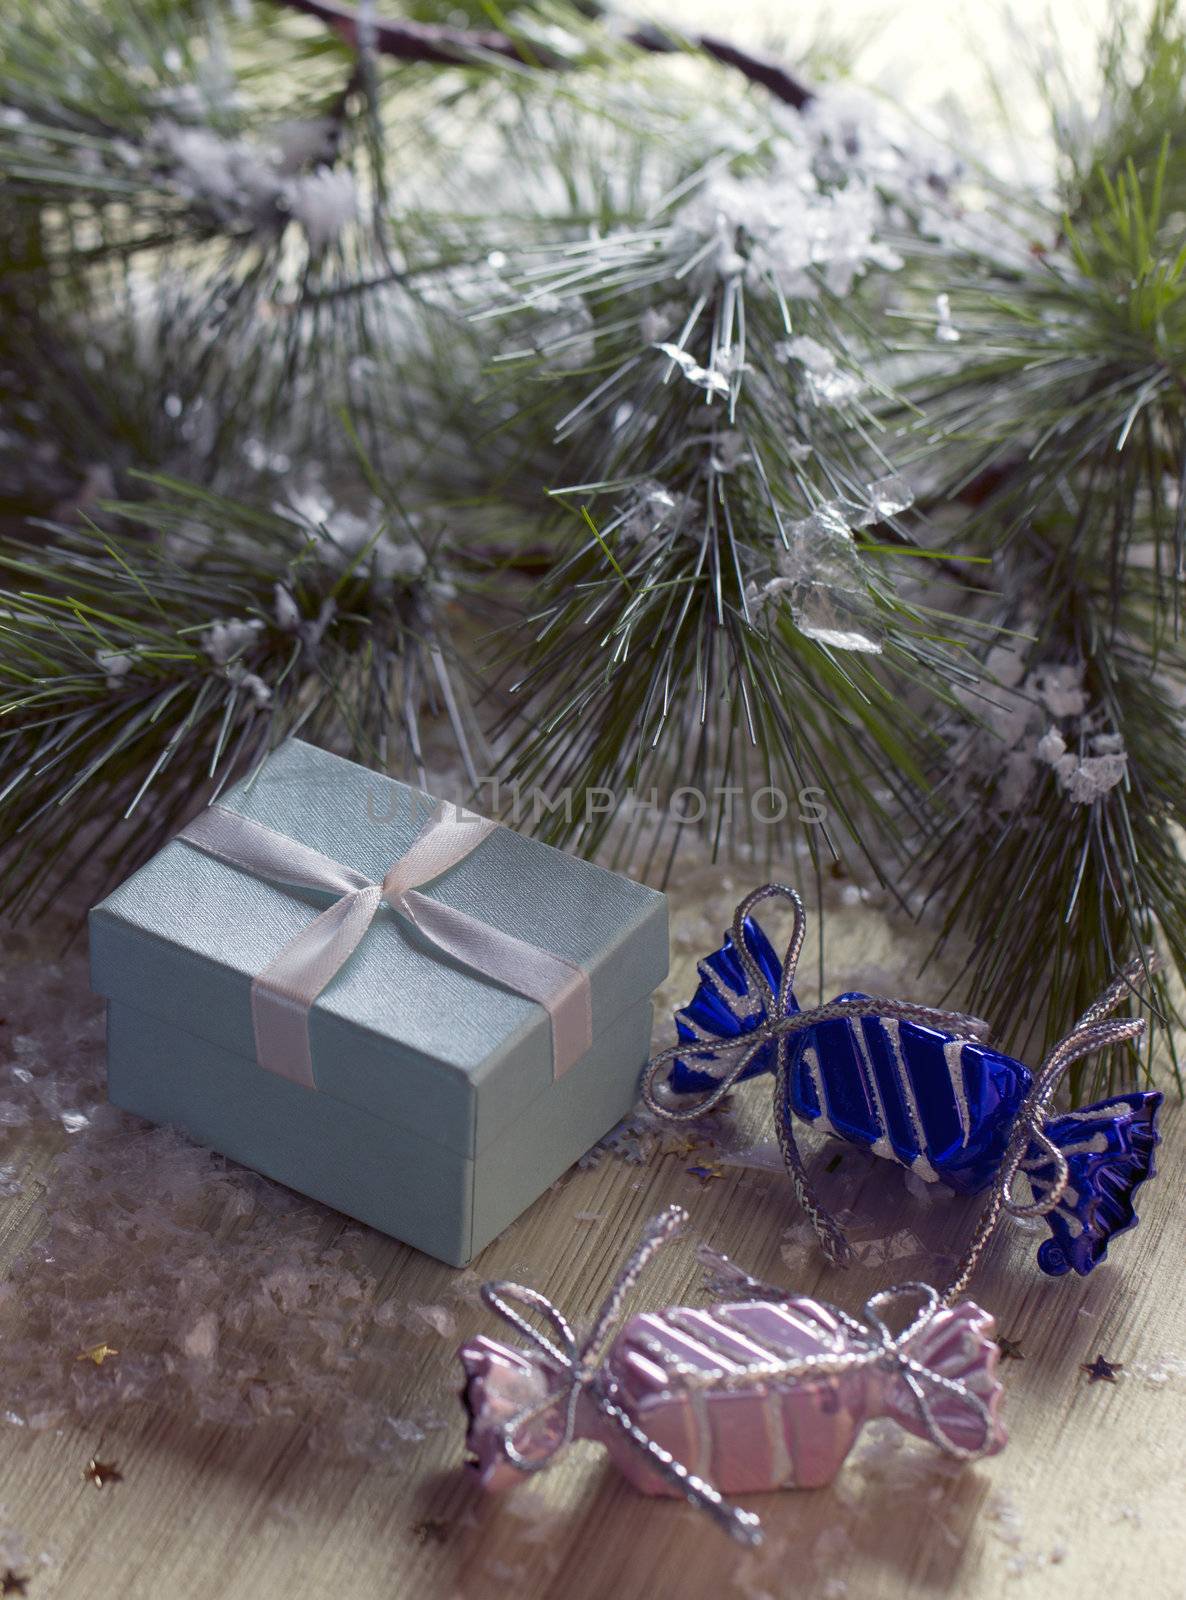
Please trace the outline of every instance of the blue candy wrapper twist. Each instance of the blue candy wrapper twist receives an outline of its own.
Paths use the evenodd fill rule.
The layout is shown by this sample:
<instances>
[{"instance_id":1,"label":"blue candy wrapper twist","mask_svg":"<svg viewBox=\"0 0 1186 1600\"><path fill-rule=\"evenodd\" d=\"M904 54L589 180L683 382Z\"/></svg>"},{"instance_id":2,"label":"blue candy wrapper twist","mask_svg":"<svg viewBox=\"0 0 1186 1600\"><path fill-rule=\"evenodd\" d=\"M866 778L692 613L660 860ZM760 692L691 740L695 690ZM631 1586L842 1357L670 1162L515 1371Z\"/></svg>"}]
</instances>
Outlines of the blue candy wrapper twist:
<instances>
[{"instance_id":1,"label":"blue candy wrapper twist","mask_svg":"<svg viewBox=\"0 0 1186 1600\"><path fill-rule=\"evenodd\" d=\"M1038 1074L985 1043L989 1026L976 1017L851 992L809 1012L801 1011L791 988L805 932L805 911L796 891L768 883L740 903L723 946L699 963L700 984L691 1002L674 1016L680 1043L652 1058L641 1087L648 1109L668 1121L691 1121L712 1109L736 1083L767 1073L775 1074L774 1118L783 1155L797 1195L831 1261L844 1265L851 1255L847 1242L806 1177L793 1135L796 1118L908 1168L927 1181L941 1180L958 1193L993 1192L982 1226L985 1243L1000 1212L1045 1218L1052 1234L1038 1249L1038 1265L1046 1274L1087 1273L1105 1257L1110 1238L1136 1225L1135 1190L1153 1174L1160 1092L1148 1091L1116 1096L1062 1115L1047 1116L1060 1079L1074 1060L1144 1032L1143 1019L1104 1020L1156 965L1149 954L1131 963L1049 1054ZM751 911L772 896L785 897L794 907L794 928L782 962ZM675 1094L699 1096L694 1104L679 1106L658 1097L660 1080ZM1015 1200L1011 1190L1019 1172L1027 1178L1032 1198ZM707 1067L733 1057L724 1072Z\"/></svg>"}]
</instances>

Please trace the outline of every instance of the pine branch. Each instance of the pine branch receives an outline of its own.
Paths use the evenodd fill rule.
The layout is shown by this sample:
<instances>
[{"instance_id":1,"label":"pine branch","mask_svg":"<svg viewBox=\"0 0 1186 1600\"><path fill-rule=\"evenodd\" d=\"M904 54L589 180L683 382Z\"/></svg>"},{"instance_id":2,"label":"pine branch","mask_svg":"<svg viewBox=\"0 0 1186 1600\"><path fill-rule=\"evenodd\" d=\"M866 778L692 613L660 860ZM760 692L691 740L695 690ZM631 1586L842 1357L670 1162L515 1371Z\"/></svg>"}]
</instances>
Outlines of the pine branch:
<instances>
[{"instance_id":1,"label":"pine branch","mask_svg":"<svg viewBox=\"0 0 1186 1600\"><path fill-rule=\"evenodd\" d=\"M496 369L525 421L551 420L559 459L554 499L583 515L585 536L557 528L567 554L544 579L532 646L509 651L520 714L509 730L511 775L522 785L571 796L572 809L534 819L549 838L592 852L614 847L628 855L642 834L655 852L688 836L677 816L649 817L634 801L654 788L662 806L684 785L704 789L701 830L718 845L774 854L797 844L819 872L828 856L862 855L886 883L905 814L926 828L925 768L935 760L928 721L962 677L955 620L911 604L926 530L908 515L912 492L894 473L872 431L882 346L870 323L897 259L878 237L883 212L908 213L915 177L876 152L886 200L862 186L852 147L839 166L827 134L769 130L756 159L736 161L713 145L697 150L691 172L628 193L594 237L522 252L506 270L506 304L493 309L508 328ZM783 819L752 815L753 796L769 786Z\"/></svg>"},{"instance_id":2,"label":"pine branch","mask_svg":"<svg viewBox=\"0 0 1186 1600\"><path fill-rule=\"evenodd\" d=\"M266 462L312 470L340 455L337 411L347 408L372 449L392 449L416 428L401 429L400 399L411 392L442 311L424 291L451 270L457 243L442 249L418 208L405 215L389 201L385 168L388 139L364 62L320 38L313 47L291 20L220 3L188 8L105 0L16 0L0 22L0 358L0 506L16 516L70 517L72 502L132 494L127 468L210 476L234 492ZM336 307L336 293L380 278L385 286Z\"/></svg>"},{"instance_id":3,"label":"pine branch","mask_svg":"<svg viewBox=\"0 0 1186 1600\"><path fill-rule=\"evenodd\" d=\"M1000 598L982 613L1007 629L987 653L985 683L941 731L950 749L939 779L951 800L951 820L918 850L917 871L941 917L942 935L971 945L963 999L1014 1040L1058 1037L1123 963L1149 946L1159 949L1180 978L1186 975L1186 881L1180 835L1181 772L1186 769L1186 649L1182 643L1181 582L1186 566L1186 257L1180 246L1180 197L1186 190L1186 153L1180 141L1186 32L1175 4L1158 4L1134 77L1128 43L1109 45L1102 94L1110 169L1095 166L1082 144L1066 168L1062 219L1001 191L988 225L962 230L947 261L948 350L922 359L907 392L923 418L922 466L939 500L964 508L953 524L960 548L991 556ZM1072 1087L1077 1097L1117 1088L1128 1074L1113 1057L1080 1069ZM1149 987L1163 1020L1176 1019L1170 977L1161 973ZM935 324L932 299L917 318ZM1055 241L1035 253L1033 238Z\"/></svg>"},{"instance_id":4,"label":"pine branch","mask_svg":"<svg viewBox=\"0 0 1186 1600\"><path fill-rule=\"evenodd\" d=\"M445 25L376 18L369 26L369 39L380 54L403 61L442 65L476 65L501 60L549 71L568 71L575 65L570 59L530 40L491 30L468 30ZM694 50L739 71L747 80L768 90L776 99L801 111L815 98L815 91L777 60L739 46L716 34L700 33L683 36L650 24L626 31L623 42L644 53L671 54ZM329 0L276 0L277 4L324 21L355 48L359 47L361 25L358 10Z\"/></svg>"},{"instance_id":5,"label":"pine branch","mask_svg":"<svg viewBox=\"0 0 1186 1600\"><path fill-rule=\"evenodd\" d=\"M454 660L445 613L459 575L446 569L441 548L424 548L391 507L368 533L353 519L263 510L178 483L159 481L155 500L107 510L115 529L55 527L49 547L9 540L0 558L0 746L5 782L0 798L0 903L8 910L42 904L79 861L96 860L112 881L154 852L185 815L255 764L281 739L300 729L377 767L401 769L424 785L427 775L421 713L436 711L451 729L465 766L476 775L466 679Z\"/></svg>"}]
</instances>

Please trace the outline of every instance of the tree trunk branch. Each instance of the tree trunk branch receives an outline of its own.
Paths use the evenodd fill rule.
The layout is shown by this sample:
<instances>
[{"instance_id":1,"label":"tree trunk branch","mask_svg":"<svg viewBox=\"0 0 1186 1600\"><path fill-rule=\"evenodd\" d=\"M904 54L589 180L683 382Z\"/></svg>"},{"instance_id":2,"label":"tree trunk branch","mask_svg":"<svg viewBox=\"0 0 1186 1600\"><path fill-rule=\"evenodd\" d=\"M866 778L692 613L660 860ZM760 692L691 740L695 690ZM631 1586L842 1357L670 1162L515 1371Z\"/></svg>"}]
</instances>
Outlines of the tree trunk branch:
<instances>
[{"instance_id":1,"label":"tree trunk branch","mask_svg":"<svg viewBox=\"0 0 1186 1600\"><path fill-rule=\"evenodd\" d=\"M444 65L481 64L484 58L494 57L554 71L568 70L571 63L558 54L539 47L522 45L509 35L492 30L469 30L410 21L375 18L372 28L373 45L379 53L400 60ZM800 111L815 97L813 90L776 59L743 49L716 35L696 34L683 37L650 25L638 28L626 36L628 42L641 51L657 54L676 54L690 46L721 63L735 68L751 82L761 85L782 102ZM356 48L359 43L360 13L336 0L276 0L280 4L326 23Z\"/></svg>"}]
</instances>

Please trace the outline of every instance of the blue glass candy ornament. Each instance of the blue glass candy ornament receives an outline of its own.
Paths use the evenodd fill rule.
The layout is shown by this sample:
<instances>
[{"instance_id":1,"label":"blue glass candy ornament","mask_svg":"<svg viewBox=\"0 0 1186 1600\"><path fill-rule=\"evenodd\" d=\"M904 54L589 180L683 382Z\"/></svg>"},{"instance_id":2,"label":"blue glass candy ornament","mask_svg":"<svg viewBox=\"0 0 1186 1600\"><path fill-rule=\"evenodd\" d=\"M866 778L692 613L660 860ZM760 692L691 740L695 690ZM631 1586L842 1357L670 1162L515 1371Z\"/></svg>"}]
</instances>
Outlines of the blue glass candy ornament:
<instances>
[{"instance_id":1,"label":"blue glass candy ornament","mask_svg":"<svg viewBox=\"0 0 1186 1600\"><path fill-rule=\"evenodd\" d=\"M767 1020L768 1010L762 995L748 979L731 932L726 934L723 946L698 963L699 985L690 1004L675 1013L677 1036L686 1043L705 1042L710 1044L723 1038L739 1038ZM778 993L783 969L781 961L760 925L750 916L742 918L743 939L772 993ZM678 1093L709 1091L717 1086L719 1076L693 1067L683 1060L674 1061L669 1086ZM775 1046L772 1042L760 1049L742 1075L742 1080L774 1070ZM799 1011L792 995L788 996L791 1012Z\"/></svg>"},{"instance_id":2,"label":"blue glass candy ornament","mask_svg":"<svg viewBox=\"0 0 1186 1600\"><path fill-rule=\"evenodd\" d=\"M1047 1119L1046 1108L1066 1067L1083 1055L1141 1031L1143 1022L1103 1020L1149 968L1148 960L1132 963L1050 1054L1037 1082L1027 1066L985 1044L986 1024L967 1016L849 992L807 1014L800 1010L791 987L806 925L799 895L781 885L766 885L743 900L722 947L698 964L700 982L692 1001L674 1015L680 1044L660 1054L648 1067L642 1090L650 1109L669 1120L691 1120L716 1104L733 1085L764 1073L775 1073L775 1124L793 1183L829 1257L842 1263L848 1246L806 1179L794 1141L795 1118L964 1194L978 1193L995 1185L1018 1131L1031 1125L1032 1137L1016 1147L1001 1202L1007 1211L1044 1217L1053 1235L1038 1250L1039 1267L1048 1274L1087 1273L1105 1256L1109 1239L1135 1225L1134 1192L1153 1173L1160 1093L1133 1093ZM783 962L749 911L772 894L786 897L795 908L795 928ZM690 1109L656 1099L655 1088L665 1067L666 1086L676 1094L701 1096ZM1006 1193L1017 1169L1029 1179L1031 1201L1013 1201ZM722 1058L736 1058L722 1074Z\"/></svg>"},{"instance_id":3,"label":"blue glass candy ornament","mask_svg":"<svg viewBox=\"0 0 1186 1600\"><path fill-rule=\"evenodd\" d=\"M1065 1195L1045 1217L1052 1234L1038 1249L1038 1264L1045 1273L1056 1277L1073 1270L1084 1276L1106 1257L1108 1242L1116 1235L1135 1227L1139 1220L1134 1207L1134 1193L1142 1182L1155 1175L1154 1150L1160 1138L1156 1124L1163 1097L1158 1090L1118 1096L1059 1116L1046 1124L1044 1132L1068 1160L1069 1181ZM1041 1200L1050 1190L1052 1164L1045 1152L1032 1152L1022 1164L1036 1199Z\"/></svg>"},{"instance_id":4,"label":"blue glass candy ornament","mask_svg":"<svg viewBox=\"0 0 1186 1600\"><path fill-rule=\"evenodd\" d=\"M913 1170L926 1181L941 1180L958 1193L976 1193L990 1184L1003 1159L1011 1126L1033 1083L1026 1067L982 1043L909 1021L877 1015L822 1023L796 1040L788 1087L789 1109L794 1115ZM839 1001L870 1000L867 994L851 993L840 996Z\"/></svg>"}]
</instances>

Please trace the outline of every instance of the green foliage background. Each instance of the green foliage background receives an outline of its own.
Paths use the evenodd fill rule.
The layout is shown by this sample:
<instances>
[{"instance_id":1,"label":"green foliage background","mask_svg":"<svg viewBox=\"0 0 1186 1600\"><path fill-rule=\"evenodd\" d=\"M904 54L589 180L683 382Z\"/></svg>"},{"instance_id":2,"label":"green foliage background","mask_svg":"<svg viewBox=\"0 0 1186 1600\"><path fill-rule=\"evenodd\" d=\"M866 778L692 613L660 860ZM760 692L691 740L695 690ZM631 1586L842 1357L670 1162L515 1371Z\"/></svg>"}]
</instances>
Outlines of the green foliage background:
<instances>
[{"instance_id":1,"label":"green foliage background","mask_svg":"<svg viewBox=\"0 0 1186 1600\"><path fill-rule=\"evenodd\" d=\"M798 111L688 38L641 50L590 5L536 4L508 22L485 4L405 7L407 19L507 29L507 51L439 63L357 46L357 35L267 0L13 0L0 18L0 517L0 888L10 909L35 912L98 841L113 875L151 852L186 813L295 729L426 782L436 728L446 730L471 781L491 772L575 795L575 817L544 820L554 840L662 877L686 833L616 805L584 825L584 794L722 786L822 790L826 825L753 828L719 806L706 822L713 847L819 880L834 869L883 884L965 956L964 998L1016 1044L1061 1033L1133 953L1157 946L1169 961L1151 991L1163 1019L1186 963L1186 897L1179 826L1186 746L1181 600L1186 558L1186 29L1176 0L1118 19L1102 46L1094 107L1050 89L1051 181L1023 187L968 151L915 159L901 121L885 137L829 119L842 53L833 40L796 64L809 101ZM876 213L875 247L839 287L821 265L788 280L763 233L762 206L805 158L820 207L846 204L860 180ZM753 193L753 220L729 225L727 270L696 197ZM1076 800L1073 773L1120 749L1123 776ZM1069 671L1082 704L1057 714L1044 684ZM229 659L210 642L228 619L243 624ZM835 404L817 392L829 371L852 380ZM913 494L878 505L874 485L906 481ZM1056 733L1064 764L1033 754L1042 733ZM347 208L330 228L317 220L332 191ZM319 493L292 491L314 468Z\"/></svg>"}]
</instances>

